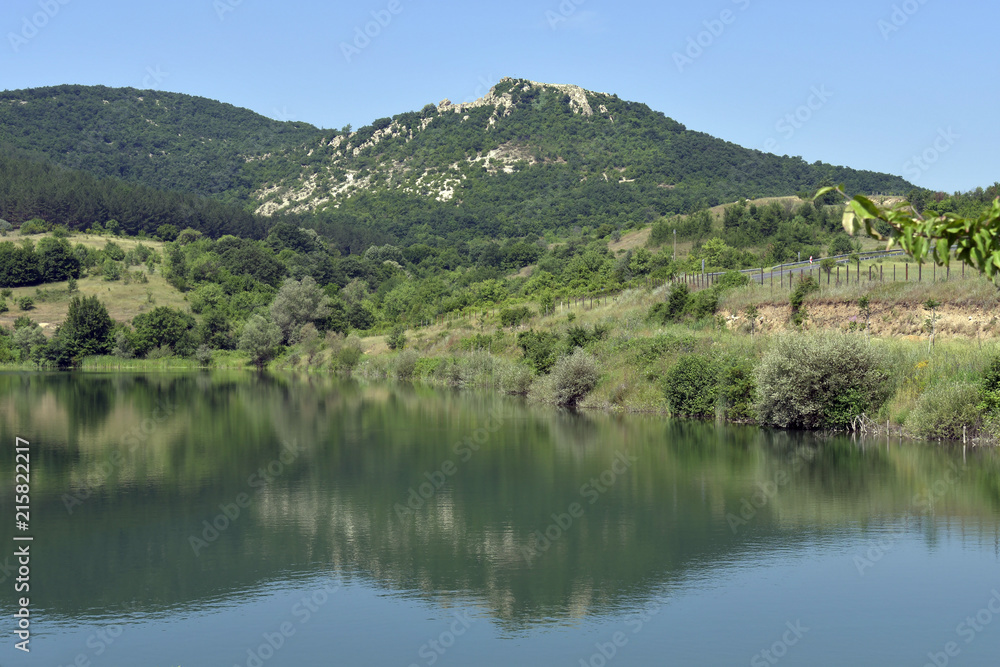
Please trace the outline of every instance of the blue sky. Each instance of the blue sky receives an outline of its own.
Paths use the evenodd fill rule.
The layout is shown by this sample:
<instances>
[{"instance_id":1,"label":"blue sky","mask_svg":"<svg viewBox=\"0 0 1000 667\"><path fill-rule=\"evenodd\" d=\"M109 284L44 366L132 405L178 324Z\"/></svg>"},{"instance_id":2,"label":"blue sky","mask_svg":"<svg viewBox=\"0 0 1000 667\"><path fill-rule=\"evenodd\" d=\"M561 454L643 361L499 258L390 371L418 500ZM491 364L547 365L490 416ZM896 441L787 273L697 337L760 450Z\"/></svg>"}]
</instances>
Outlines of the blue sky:
<instances>
[{"instance_id":1,"label":"blue sky","mask_svg":"<svg viewBox=\"0 0 1000 667\"><path fill-rule=\"evenodd\" d=\"M154 88L203 96L249 108L273 118L303 120L322 127L360 126L446 98L456 102L478 97L503 76L577 85L644 103L695 129L750 148L901 175L920 186L948 191L966 190L1000 181L1000 123L997 118L995 25L1000 24L1000 5L968 0L847 0L832 4L747 0L628 2L566 0L471 3L419 0L284 0L173 0L165 4L115 0L5 0L0 17L0 88L12 89L68 83Z\"/></svg>"}]
</instances>

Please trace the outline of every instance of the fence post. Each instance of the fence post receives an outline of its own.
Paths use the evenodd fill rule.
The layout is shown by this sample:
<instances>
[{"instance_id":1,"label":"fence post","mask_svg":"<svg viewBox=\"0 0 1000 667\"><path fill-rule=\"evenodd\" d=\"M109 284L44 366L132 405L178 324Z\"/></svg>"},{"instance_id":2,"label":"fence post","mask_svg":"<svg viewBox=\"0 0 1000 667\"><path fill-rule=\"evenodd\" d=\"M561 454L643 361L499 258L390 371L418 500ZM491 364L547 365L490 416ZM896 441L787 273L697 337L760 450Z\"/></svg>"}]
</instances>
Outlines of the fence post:
<instances>
[{"instance_id":1,"label":"fence post","mask_svg":"<svg viewBox=\"0 0 1000 667\"><path fill-rule=\"evenodd\" d=\"M918 265L918 283L922 281L922 263Z\"/></svg>"}]
</instances>

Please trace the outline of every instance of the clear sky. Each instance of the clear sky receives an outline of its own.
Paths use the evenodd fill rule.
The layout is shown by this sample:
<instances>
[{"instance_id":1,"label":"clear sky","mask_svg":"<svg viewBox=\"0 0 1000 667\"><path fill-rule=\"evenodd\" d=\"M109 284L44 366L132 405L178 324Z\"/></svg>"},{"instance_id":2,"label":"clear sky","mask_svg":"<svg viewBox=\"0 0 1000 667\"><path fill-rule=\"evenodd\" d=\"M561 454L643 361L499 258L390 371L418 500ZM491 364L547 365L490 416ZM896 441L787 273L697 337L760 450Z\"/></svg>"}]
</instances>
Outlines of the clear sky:
<instances>
[{"instance_id":1,"label":"clear sky","mask_svg":"<svg viewBox=\"0 0 1000 667\"><path fill-rule=\"evenodd\" d=\"M151 88L199 95L245 107L274 118L301 120L323 127L363 126L378 118L416 109L447 97L455 102L477 98L503 76L572 84L642 102L695 129L750 148L901 175L918 185L947 191L966 190L1000 181L1000 129L996 34L1000 19L1000 3L968 0L844 0L837 3L743 0L629 2L600 0L473 2L414 0L173 0L155 3L120 0L5 0L0 15L0 88L13 89L69 83Z\"/></svg>"}]
</instances>

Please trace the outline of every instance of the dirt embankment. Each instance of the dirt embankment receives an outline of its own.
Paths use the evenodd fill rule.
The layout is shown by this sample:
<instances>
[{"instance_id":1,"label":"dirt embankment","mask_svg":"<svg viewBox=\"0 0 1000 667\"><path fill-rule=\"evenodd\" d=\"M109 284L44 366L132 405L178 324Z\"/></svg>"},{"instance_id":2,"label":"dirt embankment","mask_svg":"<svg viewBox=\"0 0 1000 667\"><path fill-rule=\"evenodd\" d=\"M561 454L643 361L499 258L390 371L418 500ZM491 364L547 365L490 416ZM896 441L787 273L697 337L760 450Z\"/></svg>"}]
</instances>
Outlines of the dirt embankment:
<instances>
[{"instance_id":1,"label":"dirt embankment","mask_svg":"<svg viewBox=\"0 0 1000 667\"><path fill-rule=\"evenodd\" d=\"M946 304L936 310L936 335L943 338L953 337L970 339L1000 337L1000 314L972 307L965 307ZM871 335L883 337L905 337L913 339L925 337L929 334L931 312L919 306L873 303L869 320ZM806 305L807 314L806 329L817 329L864 330L866 320L855 303L834 302L822 303L811 302ZM790 306L786 305L760 305L756 327L758 331L772 332L790 328ZM749 328L749 322L744 312L736 313L723 310L722 314L730 328Z\"/></svg>"}]
</instances>

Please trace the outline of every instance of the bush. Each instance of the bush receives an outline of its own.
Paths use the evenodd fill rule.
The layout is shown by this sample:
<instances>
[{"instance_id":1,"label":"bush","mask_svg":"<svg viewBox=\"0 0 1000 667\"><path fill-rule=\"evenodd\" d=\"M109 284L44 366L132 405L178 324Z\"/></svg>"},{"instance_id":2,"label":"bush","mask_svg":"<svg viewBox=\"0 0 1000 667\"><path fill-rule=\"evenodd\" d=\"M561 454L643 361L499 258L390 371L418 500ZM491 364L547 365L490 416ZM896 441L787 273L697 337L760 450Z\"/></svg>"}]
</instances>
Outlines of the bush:
<instances>
[{"instance_id":1,"label":"bush","mask_svg":"<svg viewBox=\"0 0 1000 667\"><path fill-rule=\"evenodd\" d=\"M556 362L557 356L557 348L560 340L558 336L550 332L529 330L525 332L520 332L517 337L517 344L522 350L525 358L537 373L548 373Z\"/></svg>"},{"instance_id":2,"label":"bush","mask_svg":"<svg viewBox=\"0 0 1000 667\"><path fill-rule=\"evenodd\" d=\"M499 387L504 393L516 395L527 395L531 387L534 378L530 370L521 364L517 363L507 363L500 366L498 377Z\"/></svg>"},{"instance_id":3,"label":"bush","mask_svg":"<svg viewBox=\"0 0 1000 667\"><path fill-rule=\"evenodd\" d=\"M34 306L34 300L28 296L24 296L16 300L20 310L25 311L31 310Z\"/></svg>"},{"instance_id":4,"label":"bush","mask_svg":"<svg viewBox=\"0 0 1000 667\"><path fill-rule=\"evenodd\" d=\"M206 367L210 366L212 362L212 350L209 346L202 344L197 349L194 356L199 365Z\"/></svg>"},{"instance_id":5,"label":"bush","mask_svg":"<svg viewBox=\"0 0 1000 667\"><path fill-rule=\"evenodd\" d=\"M980 387L972 383L948 383L931 388L920 396L914 409L907 418L906 424L910 431L918 437L931 440L961 440L964 434L973 438L978 432L983 420L983 415L980 404Z\"/></svg>"},{"instance_id":6,"label":"bush","mask_svg":"<svg viewBox=\"0 0 1000 667\"><path fill-rule=\"evenodd\" d=\"M731 270L722 275L717 281L716 286L722 290L736 288L746 286L751 283L751 279L749 275L733 270Z\"/></svg>"},{"instance_id":7,"label":"bush","mask_svg":"<svg viewBox=\"0 0 1000 667\"><path fill-rule=\"evenodd\" d=\"M386 339L387 346L391 350L404 350L407 340L404 327L396 327Z\"/></svg>"},{"instance_id":8,"label":"bush","mask_svg":"<svg viewBox=\"0 0 1000 667\"><path fill-rule=\"evenodd\" d=\"M347 337L337 354L336 359L338 370L344 371L350 373L358 364L363 354L363 347L361 341L357 336L352 335Z\"/></svg>"},{"instance_id":9,"label":"bush","mask_svg":"<svg viewBox=\"0 0 1000 667\"><path fill-rule=\"evenodd\" d=\"M649 312L648 320L661 324L678 321L681 317L688 303L690 293L687 285L683 283L677 283L672 286L669 294L665 302L654 305Z\"/></svg>"},{"instance_id":10,"label":"bush","mask_svg":"<svg viewBox=\"0 0 1000 667\"><path fill-rule=\"evenodd\" d=\"M813 336L787 335L776 338L753 375L759 392L755 406L760 424L811 429L828 428L845 428L859 415L876 413L886 401L892 390L885 367L884 355L878 348L868 345L864 339L839 333L824 333Z\"/></svg>"},{"instance_id":11,"label":"bush","mask_svg":"<svg viewBox=\"0 0 1000 667\"><path fill-rule=\"evenodd\" d=\"M566 343L569 352L578 347L585 347L591 343L605 339L609 331L608 327L596 324L590 329L580 326L571 326L567 331L567 336Z\"/></svg>"},{"instance_id":12,"label":"bush","mask_svg":"<svg viewBox=\"0 0 1000 667\"><path fill-rule=\"evenodd\" d=\"M597 384L599 377L596 361L593 356L578 347L572 354L559 359L552 369L552 381L553 397L557 405L573 409Z\"/></svg>"},{"instance_id":13,"label":"bush","mask_svg":"<svg viewBox=\"0 0 1000 667\"><path fill-rule=\"evenodd\" d=\"M719 400L721 405L723 417L726 421L741 423L755 423L757 419L754 403L757 391L755 382L753 365L747 359L733 359L723 365L719 378Z\"/></svg>"},{"instance_id":14,"label":"bush","mask_svg":"<svg viewBox=\"0 0 1000 667\"><path fill-rule=\"evenodd\" d=\"M522 306L505 308L500 311L500 322L503 327L515 327L530 319L534 314L528 307Z\"/></svg>"},{"instance_id":15,"label":"bush","mask_svg":"<svg viewBox=\"0 0 1000 667\"><path fill-rule=\"evenodd\" d=\"M9 307L6 301L7 300L0 299L0 313L4 313L9 311Z\"/></svg>"},{"instance_id":16,"label":"bush","mask_svg":"<svg viewBox=\"0 0 1000 667\"><path fill-rule=\"evenodd\" d=\"M680 357L673 367L669 369L664 378L664 385L667 404L672 416L708 419L715 417L715 407L718 391L719 366L711 356L700 354L688 354Z\"/></svg>"},{"instance_id":17,"label":"bush","mask_svg":"<svg viewBox=\"0 0 1000 667\"><path fill-rule=\"evenodd\" d=\"M704 289L694 294L688 301L685 311L698 320L713 316L717 310L720 290L716 287Z\"/></svg>"},{"instance_id":18,"label":"bush","mask_svg":"<svg viewBox=\"0 0 1000 667\"><path fill-rule=\"evenodd\" d=\"M791 310L791 322L797 326L801 326L807 318L807 314L803 305L805 297L812 292L819 290L819 285L812 276L807 276L800 281L793 291L790 298Z\"/></svg>"},{"instance_id":19,"label":"bush","mask_svg":"<svg viewBox=\"0 0 1000 667\"><path fill-rule=\"evenodd\" d=\"M417 366L418 356L416 352L412 350L405 350L396 357L393 364L393 374L397 380L404 381L408 381L412 380Z\"/></svg>"}]
</instances>

